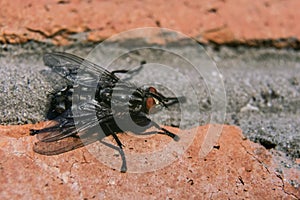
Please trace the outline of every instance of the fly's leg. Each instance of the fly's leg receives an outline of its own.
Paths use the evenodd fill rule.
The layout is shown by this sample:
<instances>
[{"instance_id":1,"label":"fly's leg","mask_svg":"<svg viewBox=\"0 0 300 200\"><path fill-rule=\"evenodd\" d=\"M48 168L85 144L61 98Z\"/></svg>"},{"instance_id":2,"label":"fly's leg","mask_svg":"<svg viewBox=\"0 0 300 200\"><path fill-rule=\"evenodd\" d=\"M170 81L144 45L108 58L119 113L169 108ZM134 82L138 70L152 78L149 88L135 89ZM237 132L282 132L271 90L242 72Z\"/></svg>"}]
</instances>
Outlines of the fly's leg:
<instances>
[{"instance_id":1,"label":"fly's leg","mask_svg":"<svg viewBox=\"0 0 300 200\"><path fill-rule=\"evenodd\" d=\"M122 165L120 170L123 174L124 173L127 171L127 166L126 161L125 154L123 150L123 145L117 136L116 133L113 132L112 135L117 143L119 147L119 152L121 156L122 160Z\"/></svg>"},{"instance_id":2,"label":"fly's leg","mask_svg":"<svg viewBox=\"0 0 300 200\"><path fill-rule=\"evenodd\" d=\"M62 123L49 127L41 129L30 129L30 135L35 135L41 133L50 132L59 131L63 128L68 128L75 127L75 124L73 122L67 121L63 121Z\"/></svg>"},{"instance_id":3,"label":"fly's leg","mask_svg":"<svg viewBox=\"0 0 300 200\"><path fill-rule=\"evenodd\" d=\"M124 173L127 171L127 165L124 151L123 150L123 146L124 146L119 139L114 131L112 130L111 129L107 123L106 127L110 132L113 137L117 143L119 147L119 150L118 150L121 156L122 161L122 165L120 170L123 174Z\"/></svg>"},{"instance_id":4,"label":"fly's leg","mask_svg":"<svg viewBox=\"0 0 300 200\"><path fill-rule=\"evenodd\" d=\"M130 71L128 70L115 70L110 73L114 75L117 73L128 73Z\"/></svg>"},{"instance_id":5,"label":"fly's leg","mask_svg":"<svg viewBox=\"0 0 300 200\"><path fill-rule=\"evenodd\" d=\"M130 71L128 70L115 70L110 73L113 74L113 75L117 73L125 73L132 74L138 72L142 69L143 65L147 63L144 61L143 60L140 64L140 66L136 69Z\"/></svg>"},{"instance_id":6,"label":"fly's leg","mask_svg":"<svg viewBox=\"0 0 300 200\"><path fill-rule=\"evenodd\" d=\"M166 135L172 138L176 141L179 141L179 137L173 133L164 128L162 128L160 129L163 131L159 132L156 133Z\"/></svg>"},{"instance_id":7,"label":"fly's leg","mask_svg":"<svg viewBox=\"0 0 300 200\"><path fill-rule=\"evenodd\" d=\"M58 125L50 127L47 128L39 129L30 129L30 135L33 135L31 136L41 133L50 132L59 131L62 127ZM63 128L67 128L75 126L73 125L71 126L66 126Z\"/></svg>"},{"instance_id":8,"label":"fly's leg","mask_svg":"<svg viewBox=\"0 0 300 200\"><path fill-rule=\"evenodd\" d=\"M121 142L117 136L115 132L112 132L112 135L115 140L117 143L120 149L123 149L123 145L124 146Z\"/></svg>"},{"instance_id":9,"label":"fly's leg","mask_svg":"<svg viewBox=\"0 0 300 200\"><path fill-rule=\"evenodd\" d=\"M161 130L156 133L166 135L172 138L174 139L172 140L179 141L180 137L175 134L171 132L166 129L161 127L156 123L152 121L151 122L153 125L154 126L158 129Z\"/></svg>"},{"instance_id":10,"label":"fly's leg","mask_svg":"<svg viewBox=\"0 0 300 200\"><path fill-rule=\"evenodd\" d=\"M105 122L103 123L102 121L103 126L104 124L106 128L106 132L107 130L111 136L112 135L120 149L123 149L123 145L124 146L119 139L116 134L115 131L114 131L110 128L109 123L104 123L107 122L109 121L107 120L113 120L113 117L112 116L108 116Z\"/></svg>"},{"instance_id":11,"label":"fly's leg","mask_svg":"<svg viewBox=\"0 0 300 200\"><path fill-rule=\"evenodd\" d=\"M110 116L106 116L100 119L98 119L99 125L102 126L104 125L106 129L105 131L108 131L106 132L110 133L105 135L109 135L109 134L113 136L113 137L117 143L120 149L122 149L124 145L121 142L114 131L110 128L109 123L112 120L114 120L112 115L108 115Z\"/></svg>"},{"instance_id":12,"label":"fly's leg","mask_svg":"<svg viewBox=\"0 0 300 200\"><path fill-rule=\"evenodd\" d=\"M180 137L175 134L163 128L161 128L162 132L156 132L159 134L163 134L168 136L172 138L176 141L179 141L180 138L178 138Z\"/></svg>"}]
</instances>

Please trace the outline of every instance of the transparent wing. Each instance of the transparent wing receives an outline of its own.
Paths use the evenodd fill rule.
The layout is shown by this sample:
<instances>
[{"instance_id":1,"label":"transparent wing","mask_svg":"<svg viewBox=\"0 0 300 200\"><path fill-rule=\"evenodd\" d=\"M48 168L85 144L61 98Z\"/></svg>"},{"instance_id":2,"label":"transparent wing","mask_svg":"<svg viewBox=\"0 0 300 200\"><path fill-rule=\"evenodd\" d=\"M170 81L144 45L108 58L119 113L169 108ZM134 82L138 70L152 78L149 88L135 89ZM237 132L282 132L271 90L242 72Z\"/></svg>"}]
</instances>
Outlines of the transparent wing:
<instances>
[{"instance_id":1,"label":"transparent wing","mask_svg":"<svg viewBox=\"0 0 300 200\"><path fill-rule=\"evenodd\" d=\"M58 141L48 142L39 141L34 144L33 149L35 152L44 155L55 155L63 153L79 148L97 141L102 139L101 137L100 139L98 134L92 134L87 137L81 138L74 136L72 137L68 137Z\"/></svg>"},{"instance_id":2,"label":"transparent wing","mask_svg":"<svg viewBox=\"0 0 300 200\"><path fill-rule=\"evenodd\" d=\"M38 139L42 142L52 142L60 140L70 136L78 136L83 137L81 136L93 130L94 127L98 127L99 124L108 122L108 121L113 119L111 109L104 104L101 106L94 100L88 101L80 105L76 106L73 110L69 109L53 120L54 122L48 127L38 130L32 130L32 135L36 134Z\"/></svg>"},{"instance_id":3,"label":"transparent wing","mask_svg":"<svg viewBox=\"0 0 300 200\"><path fill-rule=\"evenodd\" d=\"M53 142L68 136L75 136L77 132L76 133L76 129L72 115L70 110L67 110L61 115L55 118L52 123L49 126L39 130L32 130L32 134L36 134L38 139L39 140L43 142Z\"/></svg>"},{"instance_id":4,"label":"transparent wing","mask_svg":"<svg viewBox=\"0 0 300 200\"><path fill-rule=\"evenodd\" d=\"M75 82L81 85L92 87L98 86L97 85L99 78L105 76L115 82L119 81L119 78L102 67L82 58L68 53L60 52L53 53L46 53L43 58L45 65L50 67L58 74L72 82Z\"/></svg>"}]
</instances>

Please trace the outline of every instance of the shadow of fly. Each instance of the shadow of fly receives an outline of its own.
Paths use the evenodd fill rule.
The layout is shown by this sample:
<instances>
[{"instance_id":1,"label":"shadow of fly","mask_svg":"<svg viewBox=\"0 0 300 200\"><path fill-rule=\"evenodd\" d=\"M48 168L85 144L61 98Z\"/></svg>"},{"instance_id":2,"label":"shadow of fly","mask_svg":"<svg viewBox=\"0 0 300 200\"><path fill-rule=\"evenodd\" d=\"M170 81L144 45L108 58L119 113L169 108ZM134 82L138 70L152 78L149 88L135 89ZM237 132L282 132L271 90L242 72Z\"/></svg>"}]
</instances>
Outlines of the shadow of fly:
<instances>
[{"instance_id":1,"label":"shadow of fly","mask_svg":"<svg viewBox=\"0 0 300 200\"><path fill-rule=\"evenodd\" d=\"M52 104L51 111L59 112L59 115L54 118L55 123L45 128L39 130L31 129L31 135L36 135L39 141L34 144L33 150L38 153L45 155L54 155L63 153L83 146L96 141L105 142L101 141L105 136L112 135L118 146L108 145L118 150L122 158L122 163L121 172L126 172L127 169L125 156L123 150L123 146L116 133L130 131L135 133L146 131L149 127L154 127L157 129L156 133L166 135L178 141L179 137L173 133L163 128L153 121L148 117L150 113L154 113L173 104L179 103L179 99L175 97L166 97L160 93L153 87L137 87L127 80L118 78L117 74L126 73L134 73L140 70L145 62L142 62L139 68L131 71L125 70L118 70L110 72L100 66L71 54L58 52L45 54L43 58L44 63L61 76L67 80L67 86L52 94ZM126 123L130 115L130 120L143 129L136 130L130 126L121 129L118 125L117 121Z\"/></svg>"}]
</instances>

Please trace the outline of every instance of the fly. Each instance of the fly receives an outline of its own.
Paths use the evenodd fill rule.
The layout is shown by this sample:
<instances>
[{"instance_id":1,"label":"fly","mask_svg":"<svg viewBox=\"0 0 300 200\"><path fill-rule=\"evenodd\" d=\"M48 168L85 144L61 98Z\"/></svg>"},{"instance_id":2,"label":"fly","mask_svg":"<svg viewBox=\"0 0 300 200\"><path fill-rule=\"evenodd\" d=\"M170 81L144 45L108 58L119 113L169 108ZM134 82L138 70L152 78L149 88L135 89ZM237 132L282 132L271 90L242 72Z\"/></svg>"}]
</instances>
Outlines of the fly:
<instances>
[{"instance_id":1,"label":"fly","mask_svg":"<svg viewBox=\"0 0 300 200\"><path fill-rule=\"evenodd\" d=\"M137 87L128 81L120 79L116 74L123 73L133 73L126 70L118 70L110 72L102 67L84 59L74 55L66 53L56 52L58 53L48 53L44 55L43 60L46 65L68 81L68 86L53 94L53 99L55 103L53 110L60 110L60 115L54 119L55 123L49 127L38 130L31 130L31 135L37 135L39 141L34 146L34 151L41 154L50 155L57 154L72 150L83 146L83 141L85 144L100 140L94 133L94 129L100 126L104 132L105 136L112 135L118 146L122 156L123 150L123 146L116 133L127 131L135 132L138 130L133 130L130 126L123 130L115 122L125 120L124 116L129 113L131 120L137 125L147 128L154 127L158 129L157 133L167 135L176 141L180 140L178 136L157 124L148 117L149 114L157 112L162 109L179 102L179 99L175 97L166 97L160 93L153 87ZM86 91L94 91L94 95L90 98L78 102L77 105L71 100L75 90L81 88L82 92ZM126 166L123 166L121 171L126 171ZM146 63L141 63L141 67Z\"/></svg>"}]
</instances>

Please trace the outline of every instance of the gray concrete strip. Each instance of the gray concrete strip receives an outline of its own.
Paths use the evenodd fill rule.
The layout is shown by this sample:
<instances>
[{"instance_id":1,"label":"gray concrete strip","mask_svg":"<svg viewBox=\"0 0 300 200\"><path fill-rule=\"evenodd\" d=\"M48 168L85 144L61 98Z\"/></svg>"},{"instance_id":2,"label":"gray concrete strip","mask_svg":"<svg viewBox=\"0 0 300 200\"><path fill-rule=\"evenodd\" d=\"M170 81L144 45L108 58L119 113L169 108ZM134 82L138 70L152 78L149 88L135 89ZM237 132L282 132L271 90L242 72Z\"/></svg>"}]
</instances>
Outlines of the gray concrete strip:
<instances>
[{"instance_id":1,"label":"gray concrete strip","mask_svg":"<svg viewBox=\"0 0 300 200\"><path fill-rule=\"evenodd\" d=\"M273 148L284 151L289 155L296 158L300 158L300 116L300 52L291 50L262 49L254 49L243 47L232 48L226 47L206 47L207 51L216 62L223 76L227 98L227 115L225 123L238 125L242 128L244 135L255 142L259 142L267 148ZM29 43L21 47L15 46L2 46L0 54L0 99L1 105L0 124L20 124L33 123L44 120L49 106L48 92L64 86L64 81L42 63L42 52L61 51L67 51L82 56L86 56L93 46L89 45L84 46L80 45L69 47L57 47L34 43ZM200 102L200 124L209 123L210 101L205 84L197 85ZM130 58L120 58L111 68L118 69L124 69L124 67L136 67L147 52L133 53ZM169 125L178 125L180 119L174 106L170 112L163 113L159 116L162 123ZM162 52L157 52L157 62L165 60L173 66L183 69L180 58L168 57ZM179 84L167 74L161 73L162 77L176 85L181 90L190 90L183 83ZM188 46L177 46L182 52L188 54L192 52ZM114 53L113 48L107 47L106 55ZM137 79L144 80L147 75L140 74ZM200 55L194 54L195 59L206 59ZM191 111L190 120L195 117Z\"/></svg>"}]
</instances>

